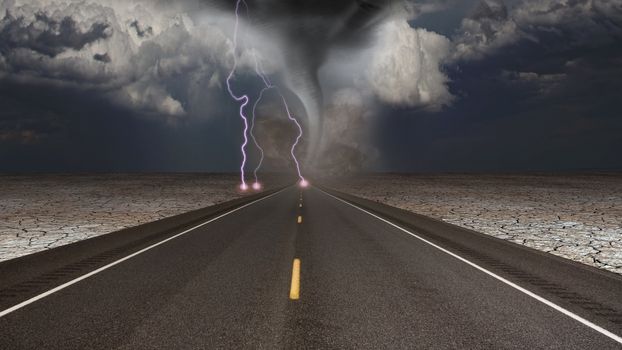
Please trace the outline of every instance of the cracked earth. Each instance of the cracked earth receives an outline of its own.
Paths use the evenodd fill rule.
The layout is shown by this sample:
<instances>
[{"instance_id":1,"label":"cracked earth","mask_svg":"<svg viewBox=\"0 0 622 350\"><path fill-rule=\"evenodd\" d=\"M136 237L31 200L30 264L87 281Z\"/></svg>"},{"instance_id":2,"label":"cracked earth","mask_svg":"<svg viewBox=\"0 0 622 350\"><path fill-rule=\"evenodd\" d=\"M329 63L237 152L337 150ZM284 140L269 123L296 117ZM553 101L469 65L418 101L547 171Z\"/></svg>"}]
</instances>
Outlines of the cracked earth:
<instances>
[{"instance_id":1,"label":"cracked earth","mask_svg":"<svg viewBox=\"0 0 622 350\"><path fill-rule=\"evenodd\" d=\"M196 209L212 205L239 197L237 190L238 177L230 175L185 174L147 175L47 175L25 176L0 176L0 261L6 260L52 248Z\"/></svg>"},{"instance_id":2,"label":"cracked earth","mask_svg":"<svg viewBox=\"0 0 622 350\"><path fill-rule=\"evenodd\" d=\"M432 217L457 225L587 264L622 274L622 175L531 176L451 175L427 176L392 175L369 175L334 181L330 185L340 190ZM211 205L239 197L237 176L193 174L140 175L126 175L0 176L0 261L9 259L74 242Z\"/></svg>"},{"instance_id":3,"label":"cracked earth","mask_svg":"<svg viewBox=\"0 0 622 350\"><path fill-rule=\"evenodd\" d=\"M330 182L331 186L339 190L438 219L460 226L596 267L622 274L622 175L603 174L599 175L574 175L564 176L542 175L451 175L429 176L407 175L367 175Z\"/></svg>"}]
</instances>

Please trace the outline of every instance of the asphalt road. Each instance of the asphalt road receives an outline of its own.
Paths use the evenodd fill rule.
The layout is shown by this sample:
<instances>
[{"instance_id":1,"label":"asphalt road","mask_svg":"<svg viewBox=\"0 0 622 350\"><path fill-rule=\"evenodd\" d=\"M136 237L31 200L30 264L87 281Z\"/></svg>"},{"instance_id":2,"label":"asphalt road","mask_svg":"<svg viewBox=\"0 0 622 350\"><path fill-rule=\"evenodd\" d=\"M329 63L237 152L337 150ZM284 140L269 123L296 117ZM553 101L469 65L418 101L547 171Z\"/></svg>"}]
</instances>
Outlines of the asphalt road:
<instances>
[{"instance_id":1,"label":"asphalt road","mask_svg":"<svg viewBox=\"0 0 622 350\"><path fill-rule=\"evenodd\" d=\"M214 212L211 219L176 229L169 229L150 240L141 237L141 245L126 242L111 253L96 253L98 244L70 247L0 264L0 349L214 349L218 348L353 349L620 349L622 329L622 277L392 208L345 195L339 196L367 210L363 211L314 187L303 190L291 187L231 212ZM294 259L300 259L299 284L292 280ZM294 288L299 287L298 300L291 299ZM85 252L100 259L84 257Z\"/></svg>"}]
</instances>

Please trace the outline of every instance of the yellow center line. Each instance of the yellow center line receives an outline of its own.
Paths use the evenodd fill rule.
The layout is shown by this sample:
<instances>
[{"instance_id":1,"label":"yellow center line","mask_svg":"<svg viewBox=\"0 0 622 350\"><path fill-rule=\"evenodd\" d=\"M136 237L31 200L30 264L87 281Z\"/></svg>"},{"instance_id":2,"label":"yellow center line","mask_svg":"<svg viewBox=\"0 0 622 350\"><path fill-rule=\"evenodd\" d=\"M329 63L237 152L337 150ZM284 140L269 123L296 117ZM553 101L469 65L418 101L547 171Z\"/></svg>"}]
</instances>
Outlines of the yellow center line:
<instances>
[{"instance_id":1,"label":"yellow center line","mask_svg":"<svg viewBox=\"0 0 622 350\"><path fill-rule=\"evenodd\" d=\"M300 259L296 258L293 262L292 276L291 281L290 293L289 298L292 300L297 300L299 299L300 289L300 266L301 262Z\"/></svg>"},{"instance_id":2,"label":"yellow center line","mask_svg":"<svg viewBox=\"0 0 622 350\"><path fill-rule=\"evenodd\" d=\"M300 214L297 219L297 223L300 224L302 223L302 217Z\"/></svg>"}]
</instances>

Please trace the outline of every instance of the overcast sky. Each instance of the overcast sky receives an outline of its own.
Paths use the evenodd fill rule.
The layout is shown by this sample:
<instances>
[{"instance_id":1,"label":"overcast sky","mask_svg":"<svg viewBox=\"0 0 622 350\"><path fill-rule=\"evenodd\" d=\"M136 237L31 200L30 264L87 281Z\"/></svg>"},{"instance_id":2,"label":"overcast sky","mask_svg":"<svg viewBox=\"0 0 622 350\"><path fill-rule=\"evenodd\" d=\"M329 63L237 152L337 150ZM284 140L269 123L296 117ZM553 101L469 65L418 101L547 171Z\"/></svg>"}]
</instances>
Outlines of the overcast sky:
<instances>
[{"instance_id":1,"label":"overcast sky","mask_svg":"<svg viewBox=\"0 0 622 350\"><path fill-rule=\"evenodd\" d=\"M248 94L253 106L263 85L256 73L256 62L281 91L305 129L304 142L298 150L306 169L333 172L360 170L439 172L622 170L622 107L622 0L538 0L350 1L306 0L302 1L248 0L242 12L237 50L233 52L234 1L64 0L7 0L0 5L0 172L51 171L55 172L90 171L237 171L241 157L242 124L237 112L240 105L227 94L225 80L236 56L238 64L233 81L234 92ZM266 149L267 169L291 168L288 152L295 135L277 95L269 92L257 107L257 138ZM249 169L255 166L257 152L251 143Z\"/></svg>"}]
</instances>

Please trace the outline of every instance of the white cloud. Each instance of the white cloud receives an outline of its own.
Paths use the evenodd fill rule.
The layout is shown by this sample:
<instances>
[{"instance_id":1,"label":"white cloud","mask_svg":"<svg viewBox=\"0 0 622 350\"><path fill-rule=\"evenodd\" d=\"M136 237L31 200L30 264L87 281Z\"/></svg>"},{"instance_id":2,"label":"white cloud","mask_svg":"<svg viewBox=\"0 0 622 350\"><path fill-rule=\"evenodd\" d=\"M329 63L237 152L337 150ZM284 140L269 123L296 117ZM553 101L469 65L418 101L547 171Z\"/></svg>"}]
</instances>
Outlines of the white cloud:
<instances>
[{"instance_id":1,"label":"white cloud","mask_svg":"<svg viewBox=\"0 0 622 350\"><path fill-rule=\"evenodd\" d=\"M421 106L436 109L451 102L452 97L447 87L448 77L441 71L441 64L450 52L450 41L444 36L422 29L413 28L404 20L394 20L386 23L381 29L378 41L378 46L374 49L372 59L367 74L367 83L375 95L382 101L393 105L410 106Z\"/></svg>"},{"instance_id":2,"label":"white cloud","mask_svg":"<svg viewBox=\"0 0 622 350\"><path fill-rule=\"evenodd\" d=\"M0 23L0 35L6 44L0 46L0 68L2 76L26 82L74 86L98 90L116 102L136 110L172 116L183 116L186 112L183 102L174 95L189 95L200 77L211 80L206 86L218 86L214 79L221 76L220 72L230 66L231 42L220 28L206 22L196 23L185 13L178 8L167 8L150 1L74 1L58 2L45 0L31 1L12 1L0 5L0 11L6 14Z\"/></svg>"},{"instance_id":3,"label":"white cloud","mask_svg":"<svg viewBox=\"0 0 622 350\"><path fill-rule=\"evenodd\" d=\"M508 17L507 9L502 0L482 0L471 17L463 19L460 30L460 34L454 38L454 48L453 57L456 59L480 59L489 53L507 45L515 42L520 38L525 36L513 19Z\"/></svg>"}]
</instances>

